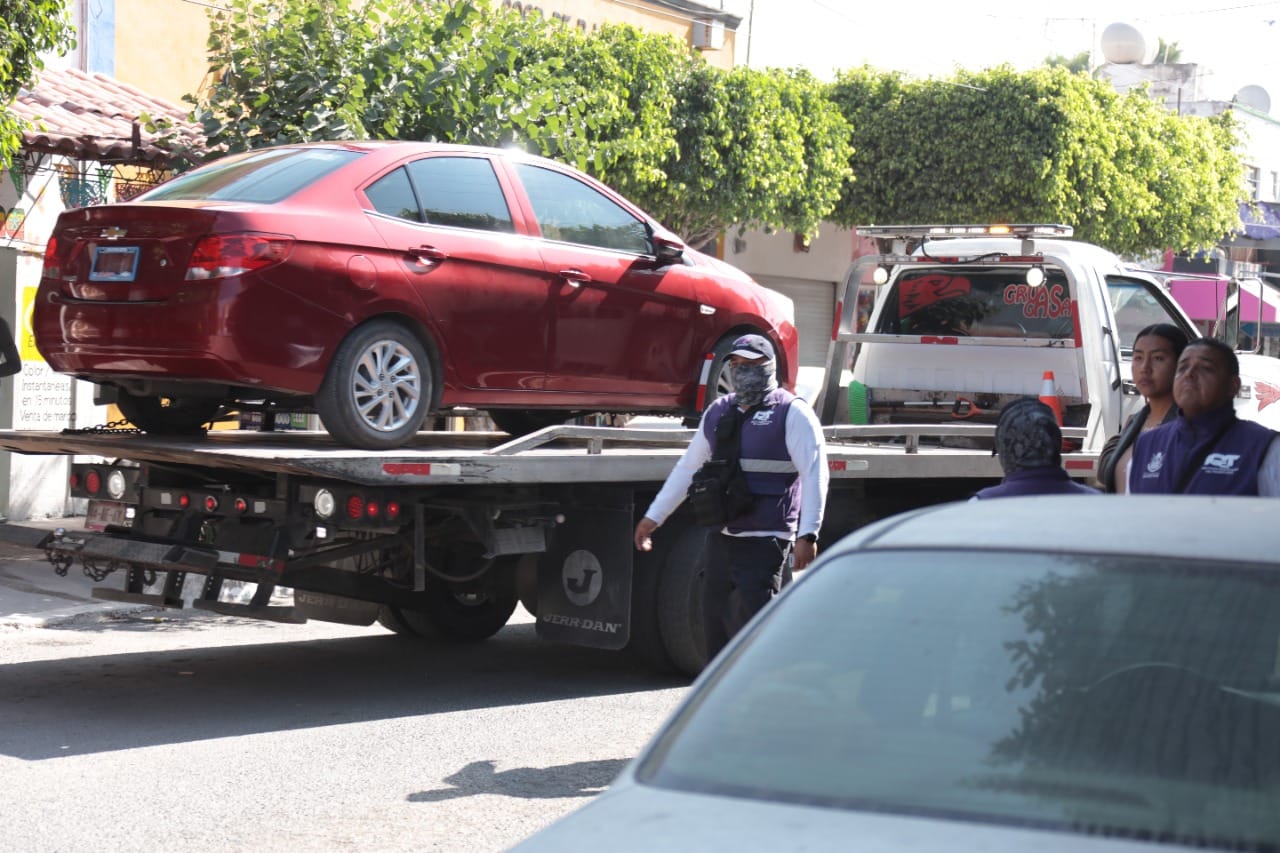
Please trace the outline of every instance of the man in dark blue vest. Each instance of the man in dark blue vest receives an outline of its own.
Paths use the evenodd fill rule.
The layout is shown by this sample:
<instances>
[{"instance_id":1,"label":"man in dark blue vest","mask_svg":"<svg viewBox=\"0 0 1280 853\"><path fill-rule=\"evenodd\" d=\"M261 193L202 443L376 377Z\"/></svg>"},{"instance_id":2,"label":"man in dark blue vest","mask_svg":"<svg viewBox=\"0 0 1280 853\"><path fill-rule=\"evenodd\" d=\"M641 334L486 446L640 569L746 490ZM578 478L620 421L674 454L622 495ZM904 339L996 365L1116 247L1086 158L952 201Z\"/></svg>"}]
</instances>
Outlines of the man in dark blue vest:
<instances>
[{"instance_id":1,"label":"man in dark blue vest","mask_svg":"<svg viewBox=\"0 0 1280 853\"><path fill-rule=\"evenodd\" d=\"M1013 400L1002 409L996 426L994 451L1006 475L1000 484L980 490L973 497L979 499L1044 494L1101 494L1097 490L1072 480L1061 464L1062 434L1051 407L1035 398L1024 397Z\"/></svg>"},{"instance_id":2,"label":"man in dark blue vest","mask_svg":"<svg viewBox=\"0 0 1280 853\"><path fill-rule=\"evenodd\" d=\"M777 385L774 346L763 336L751 334L735 339L728 366L734 393L713 401L704 414L697 432L634 531L635 547L650 550L652 534L684 500L694 474L715 452L717 427L723 417L740 417L740 461L752 498L751 507L709 537L704 576L703 617L709 661L735 633L778 592L790 575L786 565L794 547L793 568L804 569L816 556L829 476L822 428L809 404Z\"/></svg>"},{"instance_id":3,"label":"man in dark blue vest","mask_svg":"<svg viewBox=\"0 0 1280 853\"><path fill-rule=\"evenodd\" d=\"M1280 496L1280 442L1275 441L1277 433L1257 423L1237 418L1233 404L1241 385L1238 359L1229 345L1208 337L1190 342L1178 359L1172 395L1180 413L1175 420L1140 435L1135 443L1129 469L1129 493Z\"/></svg>"}]
</instances>

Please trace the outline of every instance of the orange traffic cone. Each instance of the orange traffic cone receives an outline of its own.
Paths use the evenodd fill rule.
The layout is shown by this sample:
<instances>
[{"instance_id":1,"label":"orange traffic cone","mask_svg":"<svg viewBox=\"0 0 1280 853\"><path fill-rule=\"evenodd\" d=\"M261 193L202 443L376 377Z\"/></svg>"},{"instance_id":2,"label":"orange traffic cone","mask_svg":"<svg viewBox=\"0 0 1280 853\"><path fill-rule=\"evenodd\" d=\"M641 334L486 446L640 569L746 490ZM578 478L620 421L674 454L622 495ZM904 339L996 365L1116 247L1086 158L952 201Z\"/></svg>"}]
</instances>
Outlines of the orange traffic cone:
<instances>
[{"instance_id":1,"label":"orange traffic cone","mask_svg":"<svg viewBox=\"0 0 1280 853\"><path fill-rule=\"evenodd\" d=\"M1043 375L1042 386L1039 397L1040 401L1048 406L1053 412L1060 428L1064 423L1062 406L1057 393L1056 385L1053 371L1045 371Z\"/></svg>"}]
</instances>

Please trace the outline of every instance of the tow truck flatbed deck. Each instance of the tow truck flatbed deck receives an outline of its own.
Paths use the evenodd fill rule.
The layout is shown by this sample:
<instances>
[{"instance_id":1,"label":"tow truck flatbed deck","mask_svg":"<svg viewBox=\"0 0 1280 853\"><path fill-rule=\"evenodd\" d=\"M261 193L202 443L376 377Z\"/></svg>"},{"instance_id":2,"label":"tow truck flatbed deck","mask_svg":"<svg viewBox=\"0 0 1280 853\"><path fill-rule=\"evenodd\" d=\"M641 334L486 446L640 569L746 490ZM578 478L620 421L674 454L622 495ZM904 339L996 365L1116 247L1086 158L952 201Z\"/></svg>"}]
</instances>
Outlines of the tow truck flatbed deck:
<instances>
[{"instance_id":1,"label":"tow truck flatbed deck","mask_svg":"<svg viewBox=\"0 0 1280 853\"><path fill-rule=\"evenodd\" d=\"M0 449L26 454L94 456L143 463L195 466L335 479L368 485L409 484L451 485L662 481L694 433L688 429L564 426L550 427L517 439L500 432L423 432L409 445L385 452L342 448L323 432L294 431L269 433L218 429L206 435L176 438L114 432L71 432L0 430ZM929 437L989 439L994 429L988 424L921 425L835 425L825 429L832 477L1001 477L1000 466L989 450L927 445ZM1093 468L1093 454L1067 454L1066 465L1074 473ZM1067 428L1066 436L1085 431Z\"/></svg>"}]
</instances>

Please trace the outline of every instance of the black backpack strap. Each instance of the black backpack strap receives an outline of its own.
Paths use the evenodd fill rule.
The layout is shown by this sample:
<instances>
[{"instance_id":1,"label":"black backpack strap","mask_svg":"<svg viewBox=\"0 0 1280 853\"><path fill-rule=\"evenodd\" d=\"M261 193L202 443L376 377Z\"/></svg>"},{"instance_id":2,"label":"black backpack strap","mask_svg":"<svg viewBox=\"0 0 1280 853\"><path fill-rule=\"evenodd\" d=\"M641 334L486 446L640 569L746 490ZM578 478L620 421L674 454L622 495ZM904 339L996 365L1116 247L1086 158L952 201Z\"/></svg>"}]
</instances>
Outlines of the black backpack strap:
<instances>
[{"instance_id":1,"label":"black backpack strap","mask_svg":"<svg viewBox=\"0 0 1280 853\"><path fill-rule=\"evenodd\" d=\"M737 461L740 457L741 447L741 426L762 406L758 405L749 408L744 412L735 404L731 404L717 423L715 433L716 443L712 459Z\"/></svg>"}]
</instances>

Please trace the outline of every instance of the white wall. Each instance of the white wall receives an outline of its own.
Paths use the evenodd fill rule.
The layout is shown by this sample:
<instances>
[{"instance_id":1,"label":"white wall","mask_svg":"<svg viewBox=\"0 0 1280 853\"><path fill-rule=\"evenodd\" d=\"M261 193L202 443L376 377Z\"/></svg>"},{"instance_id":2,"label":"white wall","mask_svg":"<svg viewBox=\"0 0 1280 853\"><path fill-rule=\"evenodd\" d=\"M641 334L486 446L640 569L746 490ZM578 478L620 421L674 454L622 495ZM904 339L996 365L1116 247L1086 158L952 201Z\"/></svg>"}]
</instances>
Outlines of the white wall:
<instances>
[{"instance_id":1,"label":"white wall","mask_svg":"<svg viewBox=\"0 0 1280 853\"><path fill-rule=\"evenodd\" d=\"M808 252L795 252L795 238L792 232L768 233L749 229L742 237L738 237L732 228L726 233L724 259L728 262L752 275L783 277L835 282L842 278L852 260L854 235L851 230L825 223L821 226L818 236L811 240Z\"/></svg>"},{"instance_id":2,"label":"white wall","mask_svg":"<svg viewBox=\"0 0 1280 853\"><path fill-rule=\"evenodd\" d=\"M29 320L42 269L44 249L58 214L64 209L57 165L67 161L46 157L35 174L22 174L17 185L11 172L0 177L0 206L7 215L0 239L0 311L13 330L24 367L18 375L0 380L0 428L57 431L69 426L87 427L105 421L106 409L92 404L93 386L54 372L36 350ZM13 520L63 516L79 510L81 501L70 501L67 496L68 457L23 455L0 451L6 457L0 461L0 510Z\"/></svg>"}]
</instances>

